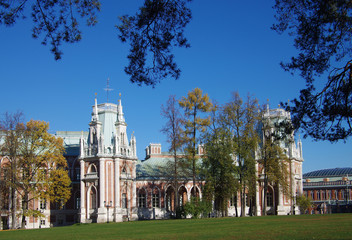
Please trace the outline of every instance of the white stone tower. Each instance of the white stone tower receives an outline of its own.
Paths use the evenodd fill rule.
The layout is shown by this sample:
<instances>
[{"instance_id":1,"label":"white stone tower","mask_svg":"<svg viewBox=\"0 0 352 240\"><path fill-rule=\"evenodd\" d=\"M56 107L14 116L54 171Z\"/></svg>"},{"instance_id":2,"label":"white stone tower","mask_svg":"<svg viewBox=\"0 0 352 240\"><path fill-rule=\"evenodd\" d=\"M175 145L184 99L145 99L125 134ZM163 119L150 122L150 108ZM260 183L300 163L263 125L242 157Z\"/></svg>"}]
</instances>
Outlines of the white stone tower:
<instances>
[{"instance_id":1,"label":"white stone tower","mask_svg":"<svg viewBox=\"0 0 352 240\"><path fill-rule=\"evenodd\" d=\"M80 140L80 151L81 181L81 197L80 222L84 223L89 222L97 222L120 221L127 219L133 219L137 218L136 200L136 188L135 184L137 155L136 157L136 140L133 133L129 143L127 136L127 125L124 117L121 100L120 98L117 104L109 103L97 104L97 98L94 103L91 122L89 124L89 132L87 140L82 136Z\"/></svg>"}]
</instances>

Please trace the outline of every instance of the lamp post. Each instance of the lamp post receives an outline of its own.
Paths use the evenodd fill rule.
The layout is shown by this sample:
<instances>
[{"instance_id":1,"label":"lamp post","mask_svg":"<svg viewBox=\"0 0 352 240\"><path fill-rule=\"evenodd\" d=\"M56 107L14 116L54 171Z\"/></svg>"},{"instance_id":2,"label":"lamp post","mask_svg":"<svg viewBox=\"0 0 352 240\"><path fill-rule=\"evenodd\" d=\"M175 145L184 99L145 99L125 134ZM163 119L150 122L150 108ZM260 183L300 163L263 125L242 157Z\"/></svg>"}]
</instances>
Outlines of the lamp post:
<instances>
[{"instance_id":1,"label":"lamp post","mask_svg":"<svg viewBox=\"0 0 352 240\"><path fill-rule=\"evenodd\" d=\"M348 186L349 182L348 173L345 180L346 180L346 204L347 206L349 201L349 197Z\"/></svg>"},{"instance_id":2,"label":"lamp post","mask_svg":"<svg viewBox=\"0 0 352 240\"><path fill-rule=\"evenodd\" d=\"M107 223L109 223L109 208L112 207L112 201L109 202L109 204L106 204L106 201L104 201L104 204L107 209Z\"/></svg>"}]
</instances>

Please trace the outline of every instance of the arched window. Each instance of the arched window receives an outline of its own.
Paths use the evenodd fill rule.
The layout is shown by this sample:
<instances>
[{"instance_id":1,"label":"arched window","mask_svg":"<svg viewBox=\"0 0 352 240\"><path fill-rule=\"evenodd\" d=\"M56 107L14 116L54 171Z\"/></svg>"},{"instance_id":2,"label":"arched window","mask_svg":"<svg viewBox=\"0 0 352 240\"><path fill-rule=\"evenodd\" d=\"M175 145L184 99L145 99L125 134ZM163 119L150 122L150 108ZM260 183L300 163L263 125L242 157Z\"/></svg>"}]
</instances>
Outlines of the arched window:
<instances>
[{"instance_id":1,"label":"arched window","mask_svg":"<svg viewBox=\"0 0 352 240\"><path fill-rule=\"evenodd\" d=\"M122 200L122 208L127 208L128 207L127 202L127 194L126 193L122 193L122 197L121 202Z\"/></svg>"},{"instance_id":2,"label":"arched window","mask_svg":"<svg viewBox=\"0 0 352 240\"><path fill-rule=\"evenodd\" d=\"M272 191L268 191L267 194L267 206L272 207L273 205L273 192Z\"/></svg>"},{"instance_id":3,"label":"arched window","mask_svg":"<svg viewBox=\"0 0 352 240\"><path fill-rule=\"evenodd\" d=\"M147 207L146 206L146 193L144 189L145 188L143 188L139 190L138 197L138 207L143 208Z\"/></svg>"},{"instance_id":4,"label":"arched window","mask_svg":"<svg viewBox=\"0 0 352 240\"><path fill-rule=\"evenodd\" d=\"M154 188L152 194L152 207L158 207L156 208L160 207L160 199L159 190L156 188Z\"/></svg>"},{"instance_id":5,"label":"arched window","mask_svg":"<svg viewBox=\"0 0 352 240\"><path fill-rule=\"evenodd\" d=\"M97 208L96 193L96 192L95 188L91 188L90 197L90 207L91 209L95 209Z\"/></svg>"}]
</instances>

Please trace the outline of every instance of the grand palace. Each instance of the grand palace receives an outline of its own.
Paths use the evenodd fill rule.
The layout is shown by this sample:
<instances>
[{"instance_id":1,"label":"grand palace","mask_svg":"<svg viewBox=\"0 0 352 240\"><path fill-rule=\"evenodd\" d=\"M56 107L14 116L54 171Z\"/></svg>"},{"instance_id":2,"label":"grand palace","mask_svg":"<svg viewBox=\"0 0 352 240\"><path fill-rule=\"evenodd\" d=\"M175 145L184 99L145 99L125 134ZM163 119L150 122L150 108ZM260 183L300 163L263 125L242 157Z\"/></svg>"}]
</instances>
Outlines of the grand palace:
<instances>
[{"instance_id":1,"label":"grand palace","mask_svg":"<svg viewBox=\"0 0 352 240\"><path fill-rule=\"evenodd\" d=\"M171 154L167 152L163 152L161 144L150 143L146 148L146 154L141 160L137 156L137 144L136 137L132 134L127 136L127 125L123 111L121 98L117 104L111 103L98 104L95 98L89 125L89 132L58 131L55 136L63 138L66 150L65 156L67 160L69 173L72 183L72 192L71 197L63 208L44 201L37 200L30 205L35 209L39 209L45 217L28 216L26 220L26 228L43 228L81 223L90 223L117 222L144 219L165 219L173 217L175 213L175 192L178 191L178 200L181 205L190 199L193 191L202 198L202 181L194 187L191 181L180 181L178 189L174 189L169 181L153 173L172 159ZM280 186L270 183L267 195L267 213L280 215L299 214L299 210L295 203L295 196L303 194L302 169L303 158L302 151L302 144L299 140L284 145L287 155L290 160L289 172L291 176L290 183L293 198L286 196L281 190ZM234 193L234 197L228 204L228 213L230 217L241 213L241 204L246 204L246 215L250 214L250 205L255 205L256 215L261 215L263 203L263 169L257 161L256 166L257 175L256 196L252 203L247 202L241 203L239 193ZM280 109L266 109L265 117L290 119L290 113ZM8 228L12 221L8 209L1 209L2 230ZM202 146L198 146L198 156L202 157L204 150ZM15 222L20 227L20 216ZM2 157L1 162L6 162L6 157Z\"/></svg>"}]
</instances>

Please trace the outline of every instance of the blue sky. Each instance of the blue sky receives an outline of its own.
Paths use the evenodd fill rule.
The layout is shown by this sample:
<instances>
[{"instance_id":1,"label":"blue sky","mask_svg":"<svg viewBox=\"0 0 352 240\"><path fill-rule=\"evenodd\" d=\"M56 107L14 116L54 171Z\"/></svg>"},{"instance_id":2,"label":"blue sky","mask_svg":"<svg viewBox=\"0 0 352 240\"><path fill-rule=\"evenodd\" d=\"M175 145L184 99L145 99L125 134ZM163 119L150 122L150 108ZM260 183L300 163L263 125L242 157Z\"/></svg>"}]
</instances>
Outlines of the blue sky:
<instances>
[{"instance_id":1,"label":"blue sky","mask_svg":"<svg viewBox=\"0 0 352 240\"><path fill-rule=\"evenodd\" d=\"M167 79L154 88L134 85L129 80L123 69L127 63L128 45L120 42L115 26L118 22L118 16L135 13L143 0L104 1L98 18L99 24L93 28L82 26L83 38L78 44L62 45L63 59L56 62L48 46L42 46L39 40L32 39L31 34L32 24L30 20L19 20L15 26L9 27L0 26L0 74L2 103L0 107L0 112L22 110L25 114L26 120L35 119L48 121L52 132L59 131L78 131L87 130L91 115L91 107L94 103L94 93L98 92L98 103L106 102L106 79L110 77L110 86L115 90L110 93L109 102L117 102L118 93L122 92L122 102L130 136L133 130L137 139L138 158L145 158L144 149L150 143L161 143L164 151L168 148L165 137L160 131L165 122L160 115L160 108L172 93L180 98L196 87L200 88L213 99L220 103L225 103L230 100L231 92L238 91L244 99L249 93L259 99L260 103L265 103L269 98L270 108L276 108L279 102L294 98L304 86L304 81L297 76L293 76L281 69L279 63L288 59L296 53L292 45L293 39L285 35L279 35L270 29L274 21L273 1L252 0L254 1L212 0L194 0L190 5L193 12L193 18L185 33L191 45L190 49L174 49L176 60L182 71L179 81ZM314 142L310 139L303 139L303 151L304 157L303 172L326 168L343 167L351 167L352 151L350 142L334 144L326 142Z\"/></svg>"}]
</instances>

